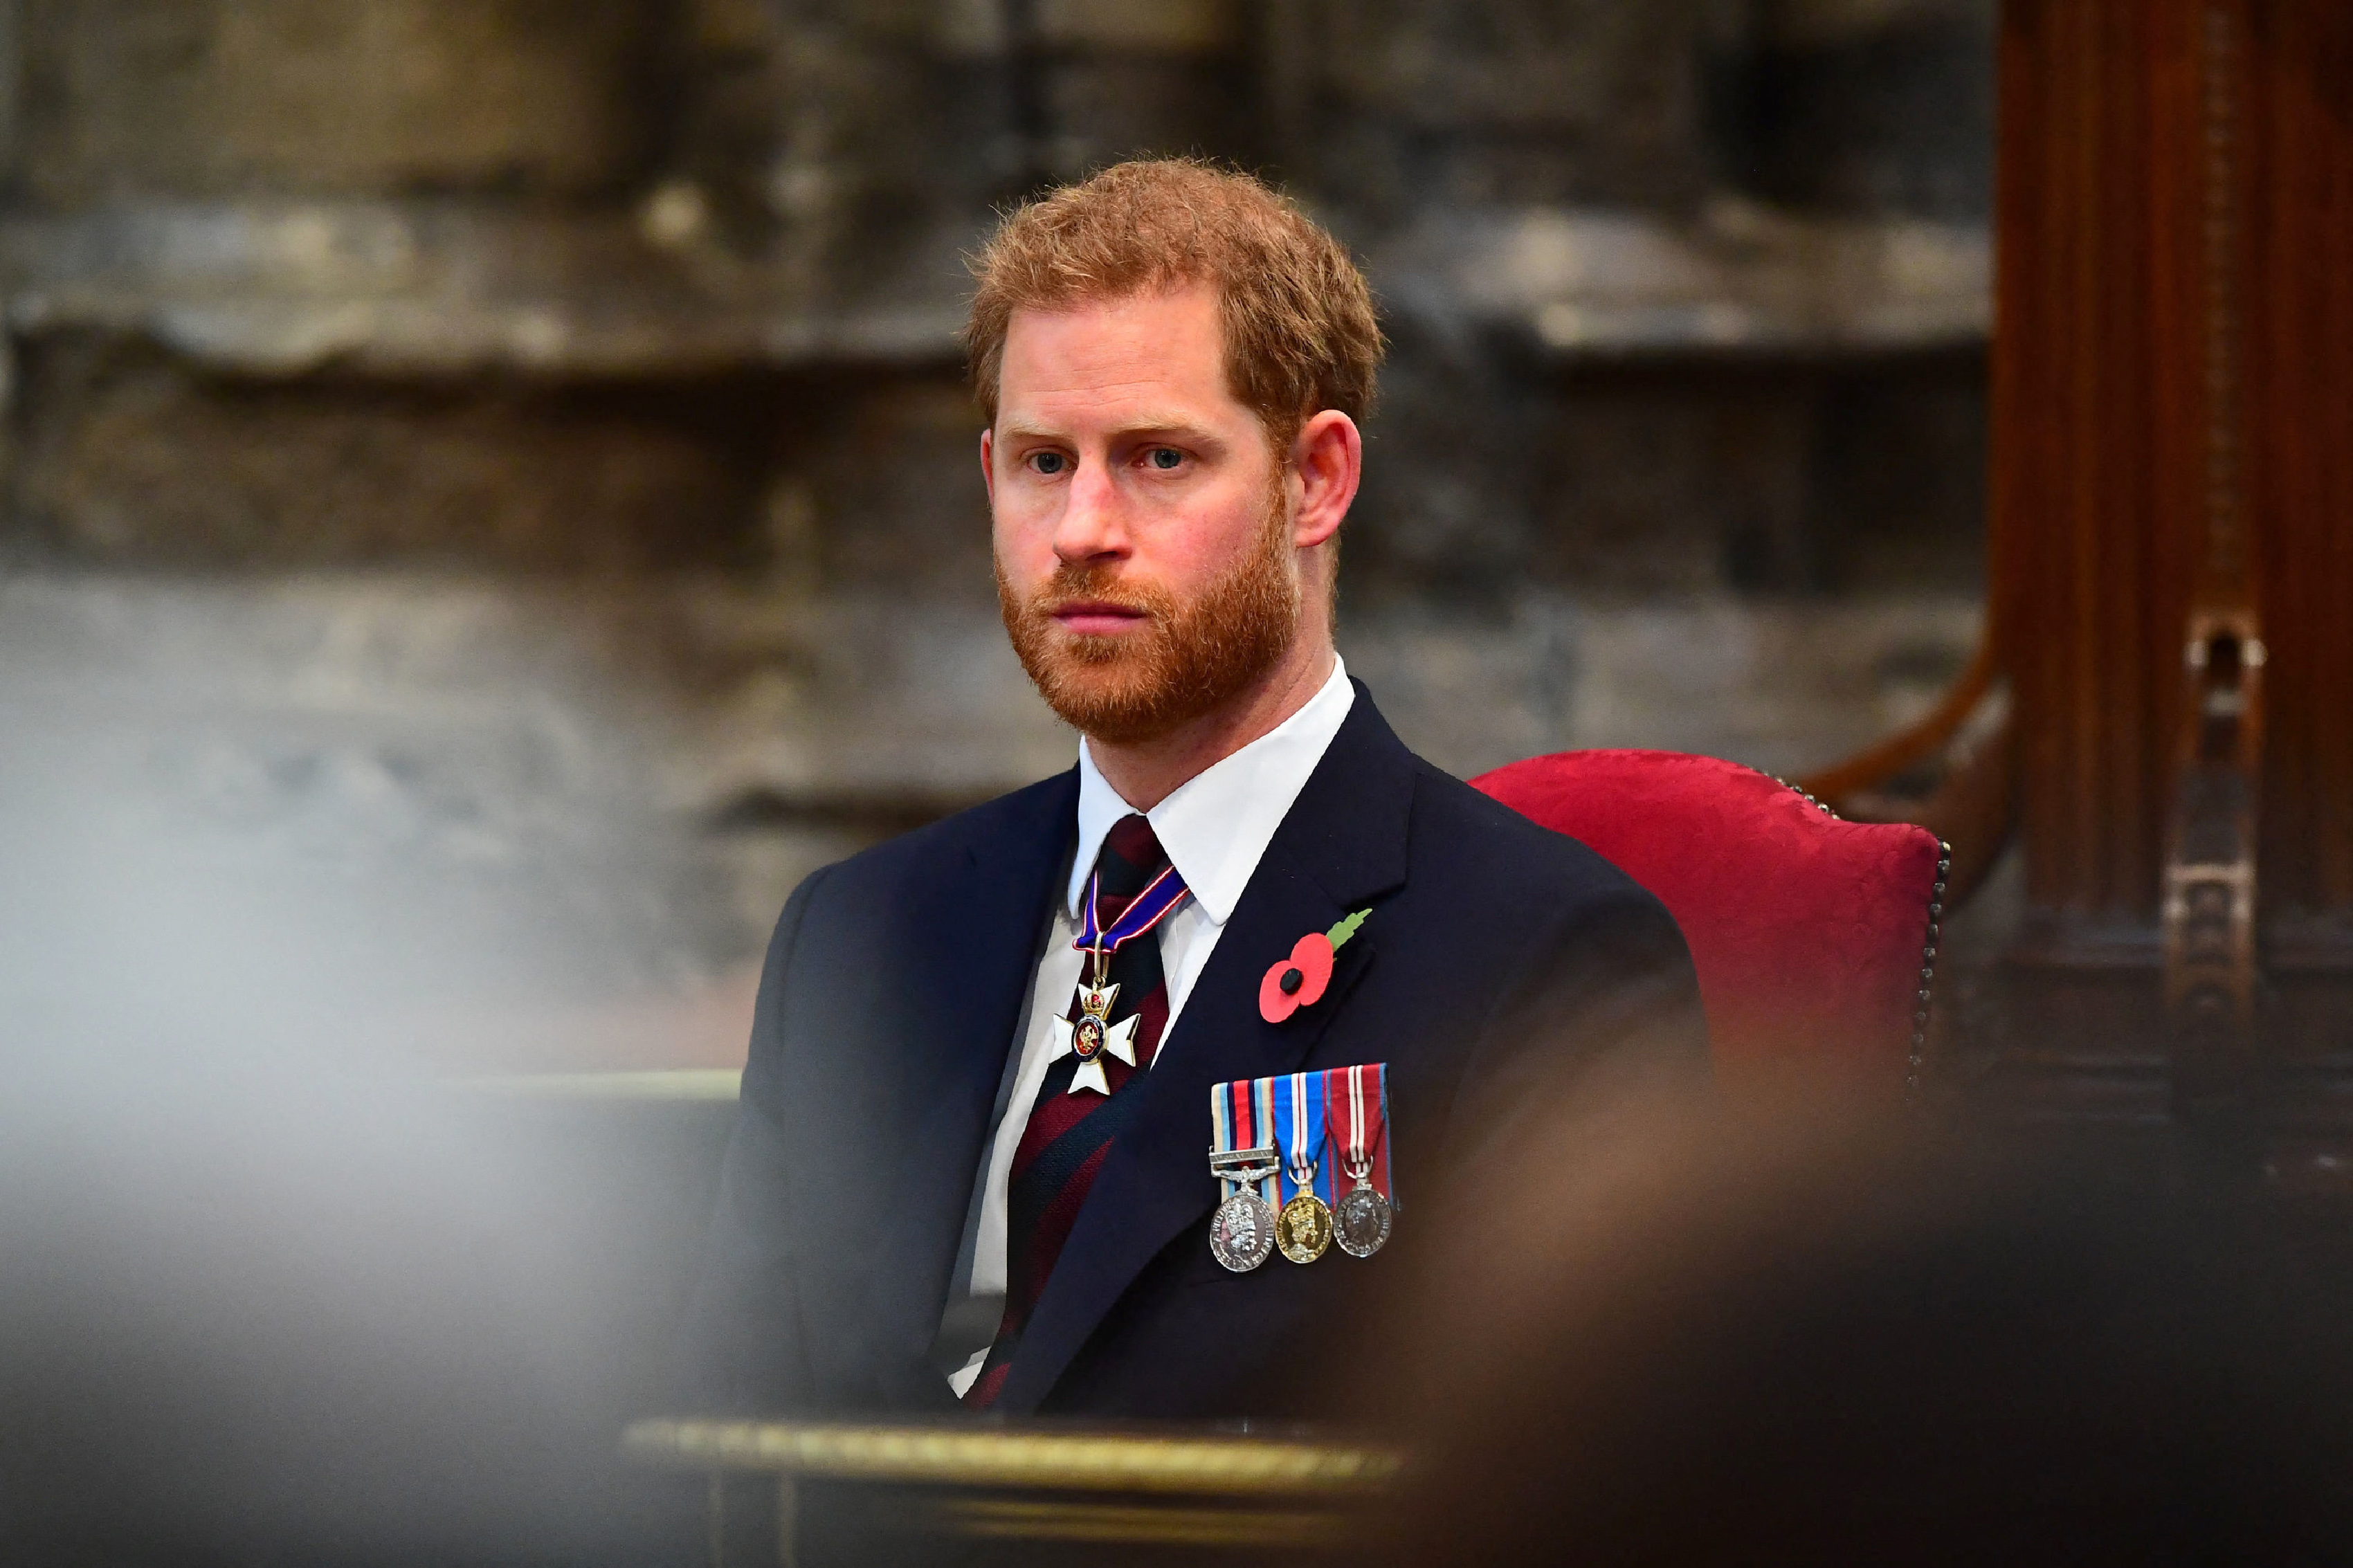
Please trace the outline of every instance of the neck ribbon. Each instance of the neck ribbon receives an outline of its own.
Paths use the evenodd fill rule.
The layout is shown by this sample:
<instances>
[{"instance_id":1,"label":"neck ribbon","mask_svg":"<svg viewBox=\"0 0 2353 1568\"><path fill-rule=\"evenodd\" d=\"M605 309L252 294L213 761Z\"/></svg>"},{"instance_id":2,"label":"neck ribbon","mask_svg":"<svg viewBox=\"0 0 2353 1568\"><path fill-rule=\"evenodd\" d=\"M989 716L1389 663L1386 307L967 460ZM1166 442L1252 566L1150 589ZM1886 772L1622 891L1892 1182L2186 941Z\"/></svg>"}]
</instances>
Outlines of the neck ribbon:
<instances>
[{"instance_id":1,"label":"neck ribbon","mask_svg":"<svg viewBox=\"0 0 2353 1568\"><path fill-rule=\"evenodd\" d=\"M1082 927L1072 947L1095 952L1102 961L1126 942L1153 930L1187 897L1190 891L1171 864L1128 904L1107 930L1100 922L1098 904L1100 871L1091 876L1082 914Z\"/></svg>"}]
</instances>

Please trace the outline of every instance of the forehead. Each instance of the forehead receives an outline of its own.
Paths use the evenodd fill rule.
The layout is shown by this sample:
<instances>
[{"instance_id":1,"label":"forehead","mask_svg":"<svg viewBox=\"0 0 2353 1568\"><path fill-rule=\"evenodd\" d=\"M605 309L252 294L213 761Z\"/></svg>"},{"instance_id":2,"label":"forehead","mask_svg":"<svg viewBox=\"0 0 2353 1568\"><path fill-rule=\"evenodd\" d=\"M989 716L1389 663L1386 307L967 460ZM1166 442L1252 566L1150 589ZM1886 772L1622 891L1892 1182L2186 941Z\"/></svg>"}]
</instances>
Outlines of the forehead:
<instances>
[{"instance_id":1,"label":"forehead","mask_svg":"<svg viewBox=\"0 0 2353 1568\"><path fill-rule=\"evenodd\" d=\"M1194 419L1250 417L1249 411L1233 397L1223 373L1222 324L1218 292L1206 282L1169 291L1137 294L1055 310L1017 309L1008 324L999 374L1000 423L1010 425L1090 423L1156 406Z\"/></svg>"}]
</instances>

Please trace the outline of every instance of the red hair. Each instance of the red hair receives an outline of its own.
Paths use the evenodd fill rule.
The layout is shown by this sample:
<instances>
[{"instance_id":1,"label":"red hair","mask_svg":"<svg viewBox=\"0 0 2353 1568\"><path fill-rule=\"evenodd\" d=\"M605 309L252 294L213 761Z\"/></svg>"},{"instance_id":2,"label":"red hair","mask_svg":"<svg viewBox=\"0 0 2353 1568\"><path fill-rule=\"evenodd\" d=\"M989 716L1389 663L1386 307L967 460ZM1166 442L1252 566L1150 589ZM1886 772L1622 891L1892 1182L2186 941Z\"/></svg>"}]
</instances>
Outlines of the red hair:
<instances>
[{"instance_id":1,"label":"red hair","mask_svg":"<svg viewBox=\"0 0 2353 1568\"><path fill-rule=\"evenodd\" d=\"M965 335L976 395L991 426L997 416L1003 349L1011 317L1019 308L1055 310L1207 282L1216 287L1221 305L1227 382L1236 399L1257 413L1278 453L1286 449L1305 420L1324 409L1336 409L1361 422L1371 407L1384 347L1368 286L1344 247L1287 197L1253 177L1188 158L1127 162L1033 201L1010 215L969 265L977 283Z\"/></svg>"}]
</instances>

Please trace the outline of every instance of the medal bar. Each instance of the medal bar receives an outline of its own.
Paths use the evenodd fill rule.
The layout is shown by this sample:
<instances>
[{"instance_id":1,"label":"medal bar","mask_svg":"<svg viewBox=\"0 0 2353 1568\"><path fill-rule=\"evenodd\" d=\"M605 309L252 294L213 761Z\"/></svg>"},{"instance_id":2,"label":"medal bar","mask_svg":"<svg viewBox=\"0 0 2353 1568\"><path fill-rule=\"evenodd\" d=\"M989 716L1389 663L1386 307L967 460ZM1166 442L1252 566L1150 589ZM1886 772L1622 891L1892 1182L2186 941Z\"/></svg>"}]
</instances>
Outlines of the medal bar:
<instances>
[{"instance_id":1,"label":"medal bar","mask_svg":"<svg viewBox=\"0 0 2353 1568\"><path fill-rule=\"evenodd\" d=\"M1352 1258L1368 1258L1386 1246L1398 1209L1391 1185L1388 1138L1389 1121L1386 1063L1363 1065L1219 1084L1211 1089L1213 1139L1208 1161L1222 1198L1211 1225L1211 1247L1221 1265L1240 1272L1255 1269L1277 1250L1293 1263L1313 1263L1335 1245Z\"/></svg>"}]
</instances>

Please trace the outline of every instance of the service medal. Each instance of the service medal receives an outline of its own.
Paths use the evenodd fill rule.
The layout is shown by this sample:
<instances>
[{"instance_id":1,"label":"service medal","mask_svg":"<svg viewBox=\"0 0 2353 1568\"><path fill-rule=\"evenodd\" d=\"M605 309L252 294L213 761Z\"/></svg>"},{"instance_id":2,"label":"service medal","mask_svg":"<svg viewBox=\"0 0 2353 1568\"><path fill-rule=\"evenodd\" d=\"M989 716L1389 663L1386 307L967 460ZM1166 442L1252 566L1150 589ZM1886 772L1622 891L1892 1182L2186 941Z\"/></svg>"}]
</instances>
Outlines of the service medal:
<instances>
[{"instance_id":1,"label":"service medal","mask_svg":"<svg viewBox=\"0 0 2353 1568\"><path fill-rule=\"evenodd\" d=\"M1368 1184L1359 1184L1343 1196L1334 1215L1334 1238L1345 1252L1356 1258L1369 1258L1388 1241L1392 1224L1392 1209L1388 1202Z\"/></svg>"},{"instance_id":2,"label":"service medal","mask_svg":"<svg viewBox=\"0 0 2353 1568\"><path fill-rule=\"evenodd\" d=\"M1216 1085L1211 1091L1213 1142L1209 1157L1210 1172L1225 1194L1210 1223L1210 1247L1215 1259L1229 1271L1247 1272L1261 1267L1273 1253L1279 1217L1271 1198L1282 1162L1271 1135L1271 1102L1264 1085L1242 1081Z\"/></svg>"},{"instance_id":3,"label":"service medal","mask_svg":"<svg viewBox=\"0 0 2353 1568\"><path fill-rule=\"evenodd\" d=\"M1287 1259L1299 1264L1312 1263L1322 1257L1334 1240L1333 1213L1313 1191L1304 1187L1282 1208L1275 1226L1275 1242Z\"/></svg>"},{"instance_id":4,"label":"service medal","mask_svg":"<svg viewBox=\"0 0 2353 1568\"><path fill-rule=\"evenodd\" d=\"M1247 1272L1261 1267L1273 1252L1279 1221L1274 1209L1254 1191L1245 1188L1226 1198L1213 1215L1210 1231L1210 1248L1219 1264L1234 1272Z\"/></svg>"},{"instance_id":5,"label":"service medal","mask_svg":"<svg viewBox=\"0 0 2353 1568\"><path fill-rule=\"evenodd\" d=\"M1377 1077L1374 1092L1368 1096L1364 1079L1366 1067L1345 1068L1347 1111L1343 1148L1343 1169L1355 1184L1338 1202L1334 1217L1335 1238L1345 1252L1357 1258L1368 1258L1388 1241L1394 1219L1391 1202L1373 1186L1370 1180L1379 1145L1386 1133L1381 1079ZM1377 1120L1380 1129L1375 1133L1370 1123Z\"/></svg>"},{"instance_id":6,"label":"service medal","mask_svg":"<svg viewBox=\"0 0 2353 1568\"><path fill-rule=\"evenodd\" d=\"M1333 1241L1332 1212L1314 1189L1324 1136L1329 1127L1319 1095L1311 1094L1311 1085L1322 1089L1321 1075L1292 1074L1286 1085L1290 1131L1284 1167L1297 1191L1279 1213L1275 1235L1276 1245L1289 1261L1309 1264L1321 1258Z\"/></svg>"}]
</instances>

